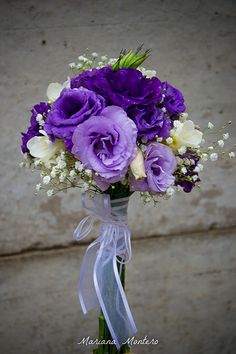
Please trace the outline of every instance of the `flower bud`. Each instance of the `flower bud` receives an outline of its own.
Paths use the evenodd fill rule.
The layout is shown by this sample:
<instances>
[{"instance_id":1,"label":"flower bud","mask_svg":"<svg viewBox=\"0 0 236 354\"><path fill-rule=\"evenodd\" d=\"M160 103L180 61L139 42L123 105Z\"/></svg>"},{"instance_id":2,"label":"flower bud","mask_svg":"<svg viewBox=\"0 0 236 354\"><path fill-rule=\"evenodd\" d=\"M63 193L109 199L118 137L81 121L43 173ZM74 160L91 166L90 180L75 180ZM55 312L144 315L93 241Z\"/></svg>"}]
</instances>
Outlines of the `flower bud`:
<instances>
[{"instance_id":1,"label":"flower bud","mask_svg":"<svg viewBox=\"0 0 236 354\"><path fill-rule=\"evenodd\" d=\"M144 162L144 157L142 151L139 149L137 149L137 153L135 157L132 161L130 165L131 171L135 178L136 179L141 179L146 177Z\"/></svg>"}]
</instances>

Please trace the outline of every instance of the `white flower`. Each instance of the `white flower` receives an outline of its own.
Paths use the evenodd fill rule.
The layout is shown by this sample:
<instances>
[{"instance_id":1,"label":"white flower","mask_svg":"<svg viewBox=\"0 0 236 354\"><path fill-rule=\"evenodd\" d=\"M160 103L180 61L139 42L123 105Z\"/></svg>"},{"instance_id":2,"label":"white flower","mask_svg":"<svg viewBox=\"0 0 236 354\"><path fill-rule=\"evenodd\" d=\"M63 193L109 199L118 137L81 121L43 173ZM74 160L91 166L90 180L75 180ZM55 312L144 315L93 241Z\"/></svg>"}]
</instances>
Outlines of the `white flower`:
<instances>
[{"instance_id":1,"label":"white flower","mask_svg":"<svg viewBox=\"0 0 236 354\"><path fill-rule=\"evenodd\" d=\"M64 169L66 166L66 162L65 161L61 159L61 160L58 161L57 166L58 169Z\"/></svg>"},{"instance_id":2,"label":"white flower","mask_svg":"<svg viewBox=\"0 0 236 354\"><path fill-rule=\"evenodd\" d=\"M186 146L181 146L178 150L178 151L181 155L185 153L187 149Z\"/></svg>"},{"instance_id":3,"label":"white flower","mask_svg":"<svg viewBox=\"0 0 236 354\"><path fill-rule=\"evenodd\" d=\"M76 63L73 62L69 64L69 67L72 69L76 67Z\"/></svg>"},{"instance_id":4,"label":"white flower","mask_svg":"<svg viewBox=\"0 0 236 354\"><path fill-rule=\"evenodd\" d=\"M97 58L98 56L99 55L95 52L94 52L91 54L93 58Z\"/></svg>"},{"instance_id":5,"label":"white flower","mask_svg":"<svg viewBox=\"0 0 236 354\"><path fill-rule=\"evenodd\" d=\"M173 143L173 139L170 137L169 136L166 140L167 144L172 144Z\"/></svg>"},{"instance_id":6,"label":"white flower","mask_svg":"<svg viewBox=\"0 0 236 354\"><path fill-rule=\"evenodd\" d=\"M166 189L166 194L168 197L172 197L174 195L175 191L175 189L174 188L170 186L171 187L168 187L167 191Z\"/></svg>"},{"instance_id":7,"label":"white flower","mask_svg":"<svg viewBox=\"0 0 236 354\"><path fill-rule=\"evenodd\" d=\"M202 161L205 162L208 160L208 154L204 153L202 155Z\"/></svg>"},{"instance_id":8,"label":"white flower","mask_svg":"<svg viewBox=\"0 0 236 354\"><path fill-rule=\"evenodd\" d=\"M195 161L192 159L190 159L190 164L193 165L195 164Z\"/></svg>"},{"instance_id":9,"label":"white flower","mask_svg":"<svg viewBox=\"0 0 236 354\"><path fill-rule=\"evenodd\" d=\"M115 58L110 58L108 61L108 65L114 65L117 61L117 59Z\"/></svg>"},{"instance_id":10,"label":"white flower","mask_svg":"<svg viewBox=\"0 0 236 354\"><path fill-rule=\"evenodd\" d=\"M107 56L103 55L105 56L101 56L101 61L106 61L108 59Z\"/></svg>"},{"instance_id":11,"label":"white flower","mask_svg":"<svg viewBox=\"0 0 236 354\"><path fill-rule=\"evenodd\" d=\"M69 175L72 179L74 177L76 173L75 170L71 170L69 174Z\"/></svg>"},{"instance_id":12,"label":"white flower","mask_svg":"<svg viewBox=\"0 0 236 354\"><path fill-rule=\"evenodd\" d=\"M40 136L36 136L30 139L27 143L27 148L29 149L30 155L34 157L39 158L39 160L45 163L49 161L53 157L54 157L56 153L62 149L64 145L60 140L56 139L54 142L50 141L50 140L46 132L42 130L38 131L44 135Z\"/></svg>"},{"instance_id":13,"label":"white flower","mask_svg":"<svg viewBox=\"0 0 236 354\"><path fill-rule=\"evenodd\" d=\"M208 149L210 151L214 150L214 147L213 146L209 146Z\"/></svg>"},{"instance_id":14,"label":"white flower","mask_svg":"<svg viewBox=\"0 0 236 354\"><path fill-rule=\"evenodd\" d=\"M64 182L67 176L66 172L62 172L59 177L59 181L62 182Z\"/></svg>"},{"instance_id":15,"label":"white flower","mask_svg":"<svg viewBox=\"0 0 236 354\"><path fill-rule=\"evenodd\" d=\"M214 128L214 124L210 122L208 122L208 129L213 129Z\"/></svg>"},{"instance_id":16,"label":"white flower","mask_svg":"<svg viewBox=\"0 0 236 354\"><path fill-rule=\"evenodd\" d=\"M36 185L36 191L39 191L41 188L41 183L40 183Z\"/></svg>"},{"instance_id":17,"label":"white flower","mask_svg":"<svg viewBox=\"0 0 236 354\"><path fill-rule=\"evenodd\" d=\"M218 154L216 153L211 153L210 156L211 161L216 161L218 158Z\"/></svg>"},{"instance_id":18,"label":"white flower","mask_svg":"<svg viewBox=\"0 0 236 354\"><path fill-rule=\"evenodd\" d=\"M200 172L200 170L199 166L196 166L193 171L196 172Z\"/></svg>"},{"instance_id":19,"label":"white flower","mask_svg":"<svg viewBox=\"0 0 236 354\"><path fill-rule=\"evenodd\" d=\"M50 102L51 101L55 101L60 95L61 91L65 88L69 88L70 86L70 79L68 78L63 84L57 83L50 83L47 89L47 96Z\"/></svg>"},{"instance_id":20,"label":"white flower","mask_svg":"<svg viewBox=\"0 0 236 354\"><path fill-rule=\"evenodd\" d=\"M43 184L48 185L46 184L50 184L49 183L51 179L52 178L48 175L46 176L44 176L43 179Z\"/></svg>"},{"instance_id":21,"label":"white flower","mask_svg":"<svg viewBox=\"0 0 236 354\"><path fill-rule=\"evenodd\" d=\"M184 174L188 173L187 172L187 170L185 166L184 165L181 169L181 172Z\"/></svg>"},{"instance_id":22,"label":"white flower","mask_svg":"<svg viewBox=\"0 0 236 354\"><path fill-rule=\"evenodd\" d=\"M78 57L78 60L84 62L84 63L87 62L88 58L86 58L86 57L82 55Z\"/></svg>"},{"instance_id":23,"label":"white flower","mask_svg":"<svg viewBox=\"0 0 236 354\"><path fill-rule=\"evenodd\" d=\"M178 148L182 146L196 148L199 146L202 140L203 133L197 129L195 129L195 127L194 123L190 120L186 120L185 122L181 122L176 120L175 122L174 120L174 128L172 129L173 147Z\"/></svg>"},{"instance_id":24,"label":"white flower","mask_svg":"<svg viewBox=\"0 0 236 354\"><path fill-rule=\"evenodd\" d=\"M200 171L203 171L204 167L202 164L198 163L198 165L197 165Z\"/></svg>"},{"instance_id":25,"label":"white flower","mask_svg":"<svg viewBox=\"0 0 236 354\"><path fill-rule=\"evenodd\" d=\"M56 177L56 173L53 169L50 174L51 177L54 178Z\"/></svg>"},{"instance_id":26,"label":"white flower","mask_svg":"<svg viewBox=\"0 0 236 354\"><path fill-rule=\"evenodd\" d=\"M52 190L54 189L51 189L47 191L47 196L50 197L52 196L54 191Z\"/></svg>"},{"instance_id":27,"label":"white flower","mask_svg":"<svg viewBox=\"0 0 236 354\"><path fill-rule=\"evenodd\" d=\"M147 78L151 78L155 76L156 76L157 72L154 70L147 70L143 68L141 71L143 75L147 77Z\"/></svg>"},{"instance_id":28,"label":"white flower","mask_svg":"<svg viewBox=\"0 0 236 354\"><path fill-rule=\"evenodd\" d=\"M216 143L218 143L218 146L222 148L223 146L224 148L224 141L222 140L220 140Z\"/></svg>"},{"instance_id":29,"label":"white flower","mask_svg":"<svg viewBox=\"0 0 236 354\"><path fill-rule=\"evenodd\" d=\"M92 170L88 169L84 169L86 170L84 171L87 176L91 177L92 175Z\"/></svg>"},{"instance_id":30,"label":"white flower","mask_svg":"<svg viewBox=\"0 0 236 354\"><path fill-rule=\"evenodd\" d=\"M229 152L229 157L231 158L235 158L235 154L232 150L232 152Z\"/></svg>"},{"instance_id":31,"label":"white flower","mask_svg":"<svg viewBox=\"0 0 236 354\"><path fill-rule=\"evenodd\" d=\"M203 165L199 163L200 164L196 164L198 165L194 168L194 172L199 172L203 171L204 166Z\"/></svg>"},{"instance_id":32,"label":"white flower","mask_svg":"<svg viewBox=\"0 0 236 354\"><path fill-rule=\"evenodd\" d=\"M193 175L192 179L195 183L197 181L198 177L197 175Z\"/></svg>"},{"instance_id":33,"label":"white flower","mask_svg":"<svg viewBox=\"0 0 236 354\"><path fill-rule=\"evenodd\" d=\"M130 165L131 171L135 178L136 179L141 179L145 177L146 177L144 162L144 157L142 151L139 149L137 149L137 152L135 157L132 161Z\"/></svg>"},{"instance_id":34,"label":"white flower","mask_svg":"<svg viewBox=\"0 0 236 354\"><path fill-rule=\"evenodd\" d=\"M75 169L79 171L80 173L83 169L83 165L80 161L76 161L75 164Z\"/></svg>"},{"instance_id":35,"label":"white flower","mask_svg":"<svg viewBox=\"0 0 236 354\"><path fill-rule=\"evenodd\" d=\"M43 120L43 115L38 113L36 116L36 121L39 122L42 120Z\"/></svg>"},{"instance_id":36,"label":"white flower","mask_svg":"<svg viewBox=\"0 0 236 354\"><path fill-rule=\"evenodd\" d=\"M22 168L25 166L25 161L24 163L23 161L19 163L19 167Z\"/></svg>"},{"instance_id":37,"label":"white flower","mask_svg":"<svg viewBox=\"0 0 236 354\"><path fill-rule=\"evenodd\" d=\"M226 140L229 138L229 133L224 133L223 135L223 139Z\"/></svg>"}]
</instances>

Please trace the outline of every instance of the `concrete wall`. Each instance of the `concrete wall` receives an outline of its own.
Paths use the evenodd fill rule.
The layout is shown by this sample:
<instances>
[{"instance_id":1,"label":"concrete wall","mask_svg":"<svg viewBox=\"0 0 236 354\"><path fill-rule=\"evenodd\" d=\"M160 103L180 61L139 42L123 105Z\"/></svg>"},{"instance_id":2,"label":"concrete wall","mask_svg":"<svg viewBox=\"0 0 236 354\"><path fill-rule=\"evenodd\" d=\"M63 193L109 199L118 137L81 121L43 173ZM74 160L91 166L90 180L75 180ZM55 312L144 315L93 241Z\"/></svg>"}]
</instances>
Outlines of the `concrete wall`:
<instances>
[{"instance_id":1,"label":"concrete wall","mask_svg":"<svg viewBox=\"0 0 236 354\"><path fill-rule=\"evenodd\" d=\"M76 190L49 199L44 195L34 197L34 187L38 180L37 174L19 168L17 164L21 161L20 146L20 131L26 130L32 105L46 98L46 86L53 81L62 81L69 73L67 64L75 60L87 47L102 54L116 56L121 48L136 48L141 42L152 49L152 55L145 66L157 70L161 79L170 81L184 92L191 118L204 125L209 119L220 126L231 119L232 145L236 140L235 103L236 37L235 27L236 3L232 0L182 0L115 0L111 1L99 0L0 0L0 155L1 197L0 204L1 226L0 251L0 352L6 354L86 354L91 352L91 348L80 347L75 343L84 336L96 337L97 327L96 314L92 313L86 318L82 315L76 295L77 279L85 247L75 247L72 241L73 230L85 213L80 206L80 193ZM129 217L133 240L133 259L127 270L127 295L139 329L138 338L148 335L159 339L159 347L139 346L134 348L134 353L187 354L234 354L236 346L235 332L236 314L235 304L236 292L235 280L236 268L236 193L235 182L236 162L222 161L218 163L209 163L202 175L202 187L189 194L178 194L173 200L160 203L158 208L143 205L138 196L132 197L129 208Z\"/></svg>"},{"instance_id":2,"label":"concrete wall","mask_svg":"<svg viewBox=\"0 0 236 354\"><path fill-rule=\"evenodd\" d=\"M123 48L134 48L141 42L152 49L152 54L145 66L157 69L160 78L169 80L184 92L188 109L193 119L203 124L210 120L220 124L235 119L235 5L233 1L100 1L68 1L64 0L52 1L43 0L7 1L1 0L0 20L1 52L0 62L1 72L0 92L1 96L1 130L1 222L2 232L0 248L0 254L18 253L23 250L71 244L72 231L84 213L80 206L79 191L75 190L67 195L59 195L49 200L45 195L34 197L34 188L38 177L29 171L18 169L18 163L21 159L20 150L20 131L25 130L29 120L29 112L33 104L45 99L45 91L49 82L62 80L70 73L66 65L72 61L88 47L93 51L114 56ZM144 207L137 197L130 204L130 224L134 237L187 232L234 226L236 222L235 163L222 162L216 164L210 163L202 175L202 188L189 195L179 194L173 201L163 202L158 208ZM236 123L232 127L234 141L236 134Z\"/></svg>"}]
</instances>

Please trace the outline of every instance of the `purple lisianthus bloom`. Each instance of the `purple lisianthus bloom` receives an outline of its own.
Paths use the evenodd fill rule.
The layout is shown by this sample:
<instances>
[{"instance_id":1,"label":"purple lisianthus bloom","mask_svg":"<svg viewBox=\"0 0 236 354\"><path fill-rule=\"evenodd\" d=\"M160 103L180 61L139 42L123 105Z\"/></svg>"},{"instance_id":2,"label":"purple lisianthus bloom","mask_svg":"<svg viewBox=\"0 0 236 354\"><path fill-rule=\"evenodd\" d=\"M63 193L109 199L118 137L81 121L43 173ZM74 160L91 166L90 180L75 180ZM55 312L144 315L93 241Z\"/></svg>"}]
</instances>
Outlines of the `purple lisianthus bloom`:
<instances>
[{"instance_id":1,"label":"purple lisianthus bloom","mask_svg":"<svg viewBox=\"0 0 236 354\"><path fill-rule=\"evenodd\" d=\"M167 82L163 82L162 86L163 90L163 94L165 95L164 99L163 104L167 111L170 115L177 115L180 113L184 112L186 108L184 104L184 99L182 93L176 88L172 86Z\"/></svg>"},{"instance_id":2,"label":"purple lisianthus bloom","mask_svg":"<svg viewBox=\"0 0 236 354\"><path fill-rule=\"evenodd\" d=\"M55 100L47 117L46 122L44 128L47 133L53 137L63 139L68 149L71 150L72 146L72 140L71 140L73 133L77 126L89 118L90 116L99 114L105 106L105 102L104 98L89 90L82 87L78 89L73 89L67 88L63 89L58 99Z\"/></svg>"},{"instance_id":3,"label":"purple lisianthus bloom","mask_svg":"<svg viewBox=\"0 0 236 354\"><path fill-rule=\"evenodd\" d=\"M32 113L31 119L30 121L30 125L27 132L25 133L21 133L22 135L22 142L21 149L23 153L25 153L29 151L27 147L27 142L32 138L35 136L39 136L41 135L39 132L39 124L36 118L38 114L45 115L46 115L48 110L50 109L50 105L46 103L42 102L38 103L40 104L35 105L31 111Z\"/></svg>"},{"instance_id":4,"label":"purple lisianthus bloom","mask_svg":"<svg viewBox=\"0 0 236 354\"><path fill-rule=\"evenodd\" d=\"M143 76L139 70L131 68L123 68L117 71L113 71L112 67L104 67L104 68L87 71L82 72L79 76L71 79L71 88L77 88L82 86L102 95L106 100L107 105L114 105L119 106L126 110L131 105L155 103L160 102L162 97L162 86L161 82L158 78L154 77L150 79Z\"/></svg>"},{"instance_id":5,"label":"purple lisianthus bloom","mask_svg":"<svg viewBox=\"0 0 236 354\"><path fill-rule=\"evenodd\" d=\"M153 139L157 135L163 138L168 138L170 130L172 126L171 121L167 114L163 112L161 108L158 107L154 104L144 106L142 105L130 107L127 112L128 116L133 119L137 127L138 131L138 137L145 137L149 139Z\"/></svg>"},{"instance_id":6,"label":"purple lisianthus bloom","mask_svg":"<svg viewBox=\"0 0 236 354\"><path fill-rule=\"evenodd\" d=\"M101 189L104 190L108 188L110 183L118 182L125 176L129 164L136 154L136 147L137 129L133 121L128 117L126 113L122 108L115 106L108 106L97 116L93 116L78 126L74 132L72 139L73 144L72 153L82 162L85 167L94 170L97 176L96 180Z\"/></svg>"},{"instance_id":7,"label":"purple lisianthus bloom","mask_svg":"<svg viewBox=\"0 0 236 354\"><path fill-rule=\"evenodd\" d=\"M144 162L145 170L147 177L140 180L136 180L133 176L131 179L131 183L132 187L135 191L140 191L161 192L165 192L169 186L173 184L175 180L173 174L176 168L176 160L175 156L172 151L169 147L163 144L155 142L149 143L145 152Z\"/></svg>"}]
</instances>

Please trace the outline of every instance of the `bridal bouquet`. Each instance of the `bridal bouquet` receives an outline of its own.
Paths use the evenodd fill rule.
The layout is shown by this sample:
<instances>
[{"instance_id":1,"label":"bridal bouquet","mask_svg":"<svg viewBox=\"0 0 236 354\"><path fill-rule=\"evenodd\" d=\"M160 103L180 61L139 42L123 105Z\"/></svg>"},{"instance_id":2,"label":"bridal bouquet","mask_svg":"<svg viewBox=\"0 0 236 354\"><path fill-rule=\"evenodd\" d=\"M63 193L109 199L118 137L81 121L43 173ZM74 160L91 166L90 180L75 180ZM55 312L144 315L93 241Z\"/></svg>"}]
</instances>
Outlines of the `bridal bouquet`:
<instances>
[{"instance_id":1,"label":"bridal bouquet","mask_svg":"<svg viewBox=\"0 0 236 354\"><path fill-rule=\"evenodd\" d=\"M41 182L36 185L36 192L44 189L49 197L73 187L81 188L83 206L93 214L82 220L75 231L74 237L78 240L85 238L93 228L93 223L100 220L101 226L99 236L88 248L82 264L79 291L79 297L84 313L97 306L102 310L99 320L99 344L93 353L122 353L129 352L129 346L125 343L137 330L124 293L125 265L131 257L130 232L127 226L127 211L128 199L133 192L138 192L145 203L152 201L156 204L160 198L169 198L177 191L189 192L200 183L200 173L206 160L214 161L225 156L233 159L235 152L222 149L230 135L225 130L227 125L215 128L211 121L203 129L189 118L181 91L166 81L159 80L154 70L146 70L142 65L149 55L149 51L142 52L140 47L136 52L122 50L118 58L98 57L97 53L85 54L79 57L77 63L71 63L72 75L63 84L55 83L49 84L47 91L48 102L41 102L33 107L29 128L22 136L21 149L25 157L21 165L40 171ZM213 137L208 143L208 137Z\"/></svg>"}]
</instances>

